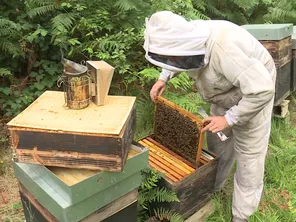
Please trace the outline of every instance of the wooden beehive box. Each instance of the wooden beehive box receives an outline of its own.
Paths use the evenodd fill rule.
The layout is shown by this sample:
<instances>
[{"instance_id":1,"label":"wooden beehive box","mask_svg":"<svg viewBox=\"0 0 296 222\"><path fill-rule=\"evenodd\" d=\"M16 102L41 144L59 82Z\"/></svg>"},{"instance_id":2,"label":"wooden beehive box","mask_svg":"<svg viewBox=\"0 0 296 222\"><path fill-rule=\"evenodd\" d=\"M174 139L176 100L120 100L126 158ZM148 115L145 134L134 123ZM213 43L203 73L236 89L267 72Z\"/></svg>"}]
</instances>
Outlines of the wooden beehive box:
<instances>
[{"instance_id":1,"label":"wooden beehive box","mask_svg":"<svg viewBox=\"0 0 296 222\"><path fill-rule=\"evenodd\" d=\"M123 196L104 207L103 207L80 221L81 222L115 222L122 221L137 222L137 204L138 190L136 189ZM20 195L26 221L31 222L57 222L60 221L56 218L45 208L34 198L22 184L19 184L20 190Z\"/></svg>"},{"instance_id":2,"label":"wooden beehive box","mask_svg":"<svg viewBox=\"0 0 296 222\"><path fill-rule=\"evenodd\" d=\"M15 161L19 162L73 168L112 171L122 171L133 137L135 129L135 97L117 96L108 96L105 106L97 106L92 103L86 108L81 110L73 110L65 108L64 94L62 92L50 91L46 91L25 110L7 124L11 134L11 143L15 153Z\"/></svg>"},{"instance_id":3,"label":"wooden beehive box","mask_svg":"<svg viewBox=\"0 0 296 222\"><path fill-rule=\"evenodd\" d=\"M295 30L292 36L292 63L291 80L291 92L295 91L296 89L296 26L295 28L294 26Z\"/></svg>"},{"instance_id":4,"label":"wooden beehive box","mask_svg":"<svg viewBox=\"0 0 296 222\"><path fill-rule=\"evenodd\" d=\"M141 170L148 168L148 150L144 147L140 145L132 145L131 151L123 172L94 172L87 170L74 170L63 168L59 169L50 167L49 169L43 166L23 163L18 163L14 162L14 170L16 178L33 198L54 217L58 221L73 222L80 221L95 212L123 196L133 191L139 187L142 179Z\"/></svg>"},{"instance_id":5,"label":"wooden beehive box","mask_svg":"<svg viewBox=\"0 0 296 222\"><path fill-rule=\"evenodd\" d=\"M260 24L256 25L247 25L241 26L249 31L252 35L262 43L271 55L275 63L277 70L276 88L275 93L274 105L276 106L280 104L290 93L291 77L291 71L292 49L292 42L293 24Z\"/></svg>"},{"instance_id":6,"label":"wooden beehive box","mask_svg":"<svg viewBox=\"0 0 296 222\"><path fill-rule=\"evenodd\" d=\"M210 195L213 193L217 169L218 157L214 154L204 149L203 134L201 131L201 119L161 97L157 97L154 122L154 134L144 138L138 142L149 149L149 165L165 175L162 180L161 185L175 192L180 200L180 202L176 202L165 204L165 206L181 214L186 218L202 207L210 199Z\"/></svg>"}]
</instances>

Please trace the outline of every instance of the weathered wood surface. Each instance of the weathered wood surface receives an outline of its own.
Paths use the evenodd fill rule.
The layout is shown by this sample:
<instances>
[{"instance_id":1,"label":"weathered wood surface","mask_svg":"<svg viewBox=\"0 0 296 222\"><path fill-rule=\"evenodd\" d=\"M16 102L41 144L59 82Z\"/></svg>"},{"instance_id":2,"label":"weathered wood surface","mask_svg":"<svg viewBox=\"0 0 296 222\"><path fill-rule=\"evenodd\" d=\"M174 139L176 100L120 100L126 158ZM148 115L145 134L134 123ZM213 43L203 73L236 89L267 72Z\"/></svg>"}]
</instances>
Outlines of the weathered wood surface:
<instances>
[{"instance_id":1,"label":"weathered wood surface","mask_svg":"<svg viewBox=\"0 0 296 222\"><path fill-rule=\"evenodd\" d=\"M121 132L131 112L135 106L136 97L122 96L108 96L105 106L96 106L93 102L86 108L82 110L75 110L65 109L64 105L65 101L63 92L50 91L46 91L27 108L7 124L9 128L16 127L21 127L33 129L37 129L60 132L69 132L81 134L110 135L119 135Z\"/></svg>"},{"instance_id":2,"label":"weathered wood surface","mask_svg":"<svg viewBox=\"0 0 296 222\"><path fill-rule=\"evenodd\" d=\"M206 221L206 218L212 214L215 210L215 206L213 202L211 201L210 201L206 204L200 209L189 218L184 222L202 222Z\"/></svg>"},{"instance_id":3,"label":"weathered wood surface","mask_svg":"<svg viewBox=\"0 0 296 222\"><path fill-rule=\"evenodd\" d=\"M92 78L94 86L92 89L93 93L94 91L94 96L91 100L97 105L104 105L106 102L106 98L107 98L112 79L114 71L114 67L103 61L87 61L87 66L90 71Z\"/></svg>"},{"instance_id":4,"label":"weathered wood surface","mask_svg":"<svg viewBox=\"0 0 296 222\"><path fill-rule=\"evenodd\" d=\"M279 68L291 61L292 57L292 41L291 36L289 36L281 40L276 41L270 40L265 40L267 41L262 40L260 41L267 50L268 50L272 57L274 61L277 68Z\"/></svg>"},{"instance_id":5,"label":"weathered wood surface","mask_svg":"<svg viewBox=\"0 0 296 222\"><path fill-rule=\"evenodd\" d=\"M201 122L202 120L193 114L180 107L173 103L159 96L156 101L154 120L154 139L158 142L165 146L189 161L197 167L200 163L201 150L204 144L204 133L201 132L202 126Z\"/></svg>"},{"instance_id":6,"label":"weathered wood surface","mask_svg":"<svg viewBox=\"0 0 296 222\"><path fill-rule=\"evenodd\" d=\"M26 163L41 164L39 165L64 167L84 169L99 170L112 171L117 172L122 170L128 154L135 130L136 124L136 111L134 106L128 118L119 135L110 135L80 134L61 132L31 129L29 128L15 127L10 129L11 134L12 148L16 150L16 154L15 161Z\"/></svg>"},{"instance_id":7,"label":"weathered wood surface","mask_svg":"<svg viewBox=\"0 0 296 222\"><path fill-rule=\"evenodd\" d=\"M140 171L148 167L148 150L139 144L134 143L131 148L131 152L129 152L129 158L126 163L122 172L90 171L92 170L75 169L55 167L45 167L40 165L20 163L14 163L15 173L18 179L21 181L28 179L28 183L32 184L40 182L41 189L47 190L48 186L54 191L54 193L67 202L71 206L83 201L99 193L102 193L102 197L107 198L106 202L111 198L118 198L121 192L129 192L130 189L140 187L141 179ZM114 192L118 187L119 182L122 184L118 192ZM109 189L112 193L111 194L105 193ZM54 198L57 203L59 197ZM103 198L101 202L105 201Z\"/></svg>"},{"instance_id":8,"label":"weathered wood surface","mask_svg":"<svg viewBox=\"0 0 296 222\"><path fill-rule=\"evenodd\" d=\"M291 92L295 91L296 89L296 50L293 50L293 57L292 61L291 74Z\"/></svg>"},{"instance_id":9,"label":"weathered wood surface","mask_svg":"<svg viewBox=\"0 0 296 222\"><path fill-rule=\"evenodd\" d=\"M211 193L213 193L217 170L218 157L213 153L206 150L202 150L201 155L201 159L202 161L200 167L196 168L188 161L181 156L168 149L148 136L140 140L139 143L143 145L149 149L149 165L154 169L165 174L159 186L165 187L172 191L176 192L180 202L166 203L161 205L178 212L186 218L202 207L206 203L210 200Z\"/></svg>"},{"instance_id":10,"label":"weathered wood surface","mask_svg":"<svg viewBox=\"0 0 296 222\"><path fill-rule=\"evenodd\" d=\"M288 63L281 67L277 69L277 75L275 89L275 95L274 104L275 106L279 105L282 101L290 95L291 81L291 62L288 62Z\"/></svg>"},{"instance_id":11,"label":"weathered wood surface","mask_svg":"<svg viewBox=\"0 0 296 222\"><path fill-rule=\"evenodd\" d=\"M137 201L138 191L134 190L116 200L104 207L103 207L80 221L81 222L115 222L122 221L137 222ZM45 209L21 183L20 186L20 193L26 221L31 222L59 222L46 208Z\"/></svg>"},{"instance_id":12,"label":"weathered wood surface","mask_svg":"<svg viewBox=\"0 0 296 222\"><path fill-rule=\"evenodd\" d=\"M163 185L164 186L173 191L176 192L180 202L167 203L163 205L178 212L186 218L191 215L199 209L206 203L209 201L214 190L214 186L216 177L217 169L218 158L215 159L197 169L193 173L176 183L172 183L164 178L162 181Z\"/></svg>"}]
</instances>

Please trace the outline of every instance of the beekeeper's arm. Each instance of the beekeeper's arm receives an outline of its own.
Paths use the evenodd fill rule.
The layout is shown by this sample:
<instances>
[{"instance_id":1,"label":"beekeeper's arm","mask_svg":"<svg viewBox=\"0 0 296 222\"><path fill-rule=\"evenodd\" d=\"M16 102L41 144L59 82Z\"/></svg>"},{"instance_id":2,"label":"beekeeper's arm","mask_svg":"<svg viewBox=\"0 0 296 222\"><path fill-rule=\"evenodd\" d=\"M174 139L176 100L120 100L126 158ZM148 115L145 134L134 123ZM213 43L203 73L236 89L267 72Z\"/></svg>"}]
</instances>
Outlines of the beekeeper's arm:
<instances>
[{"instance_id":1,"label":"beekeeper's arm","mask_svg":"<svg viewBox=\"0 0 296 222\"><path fill-rule=\"evenodd\" d=\"M275 90L272 76L261 62L255 58L251 58L245 54L239 46L234 43L229 43L225 46L222 46L217 43L215 43L213 51L217 55L212 55L220 60L215 62L219 72L225 76L234 86L239 87L243 95L238 104L230 108L226 113L225 117L229 125L241 125L246 123L261 111L273 98Z\"/></svg>"},{"instance_id":2,"label":"beekeeper's arm","mask_svg":"<svg viewBox=\"0 0 296 222\"><path fill-rule=\"evenodd\" d=\"M161 96L163 93L166 87L166 83L171 79L179 74L181 72L175 72L164 69L162 69L162 72L161 72L158 80L153 86L150 91L150 96L153 102L156 98L159 94Z\"/></svg>"}]
</instances>

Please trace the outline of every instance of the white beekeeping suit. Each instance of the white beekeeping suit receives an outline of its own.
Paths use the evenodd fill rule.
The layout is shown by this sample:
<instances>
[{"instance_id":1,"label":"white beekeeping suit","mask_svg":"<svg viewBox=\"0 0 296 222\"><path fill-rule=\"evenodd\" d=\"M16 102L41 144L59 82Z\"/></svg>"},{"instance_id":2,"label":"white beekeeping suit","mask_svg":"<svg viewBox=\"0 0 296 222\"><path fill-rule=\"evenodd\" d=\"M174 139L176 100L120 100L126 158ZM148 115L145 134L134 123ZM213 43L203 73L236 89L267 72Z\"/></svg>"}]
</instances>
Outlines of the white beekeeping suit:
<instances>
[{"instance_id":1,"label":"white beekeeping suit","mask_svg":"<svg viewBox=\"0 0 296 222\"><path fill-rule=\"evenodd\" d=\"M222 188L235 160L238 162L234 180L233 207L232 207L233 221L247 221L248 217L256 210L261 198L263 187L264 166L270 132L276 74L276 69L272 58L268 52L254 37L241 27L226 21L187 21L182 17L167 11L154 13L146 23L144 48L146 52L146 59L156 65L163 68L159 79L166 82L182 71L188 71L188 75L195 79L198 90L202 97L211 104L211 116L222 116L229 126L222 131L230 138L222 143L215 134L207 132L208 149L220 156L215 187L218 190Z\"/></svg>"}]
</instances>

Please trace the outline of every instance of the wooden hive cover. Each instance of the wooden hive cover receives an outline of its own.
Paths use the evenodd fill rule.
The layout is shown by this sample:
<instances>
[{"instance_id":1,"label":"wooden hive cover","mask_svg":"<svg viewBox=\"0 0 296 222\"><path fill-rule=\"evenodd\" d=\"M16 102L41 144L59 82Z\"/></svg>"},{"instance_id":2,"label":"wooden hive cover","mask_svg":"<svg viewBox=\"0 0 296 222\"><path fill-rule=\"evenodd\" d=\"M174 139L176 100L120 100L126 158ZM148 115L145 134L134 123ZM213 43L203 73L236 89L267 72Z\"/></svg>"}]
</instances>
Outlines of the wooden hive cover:
<instances>
[{"instance_id":1,"label":"wooden hive cover","mask_svg":"<svg viewBox=\"0 0 296 222\"><path fill-rule=\"evenodd\" d=\"M102 134L119 135L135 103L136 97L120 96L108 96L106 104L103 106L97 106L92 103L86 108L81 110L77 110L67 109L65 106L64 93L55 91L46 91L27 108L7 124L10 127L18 127L31 128L52 131L97 134Z\"/></svg>"},{"instance_id":2,"label":"wooden hive cover","mask_svg":"<svg viewBox=\"0 0 296 222\"><path fill-rule=\"evenodd\" d=\"M202 150L204 143L204 134L200 132L202 128L201 119L191 113L167 100L161 97L158 97L155 104L154 127L154 139L161 144L166 147L170 149L184 158L190 162L195 165L200 163L200 158Z\"/></svg>"},{"instance_id":3,"label":"wooden hive cover","mask_svg":"<svg viewBox=\"0 0 296 222\"><path fill-rule=\"evenodd\" d=\"M273 41L281 40L287 37L292 35L293 29L293 24L287 23L289 24L255 24L243 25L242 27L252 34L256 39L261 40L275 40Z\"/></svg>"}]
</instances>

